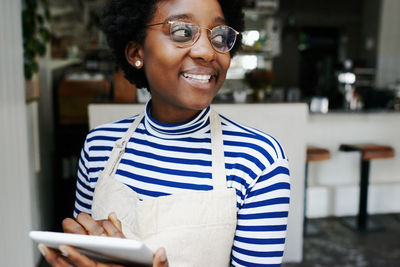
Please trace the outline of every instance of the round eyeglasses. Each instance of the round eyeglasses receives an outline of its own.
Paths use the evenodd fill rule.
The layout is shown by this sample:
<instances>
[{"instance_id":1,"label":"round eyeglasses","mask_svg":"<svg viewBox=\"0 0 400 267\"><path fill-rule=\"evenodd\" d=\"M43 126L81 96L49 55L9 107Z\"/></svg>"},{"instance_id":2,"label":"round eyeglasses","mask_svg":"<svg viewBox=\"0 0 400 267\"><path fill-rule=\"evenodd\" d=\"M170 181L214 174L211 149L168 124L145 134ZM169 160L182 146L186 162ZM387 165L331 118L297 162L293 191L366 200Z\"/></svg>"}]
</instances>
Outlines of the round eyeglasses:
<instances>
[{"instance_id":1,"label":"round eyeglasses","mask_svg":"<svg viewBox=\"0 0 400 267\"><path fill-rule=\"evenodd\" d=\"M168 20L160 23L151 24L147 25L148 27L152 26L168 24L170 27L170 36L172 40L176 43L178 47L189 47L193 45L199 38L201 33L201 29L203 28L209 31L208 37L211 43L214 50L221 53L225 53L230 51L233 47L236 41L236 37L240 33L230 27L226 25L220 25L210 29L204 27L200 27L194 23L181 21L172 21Z\"/></svg>"}]
</instances>

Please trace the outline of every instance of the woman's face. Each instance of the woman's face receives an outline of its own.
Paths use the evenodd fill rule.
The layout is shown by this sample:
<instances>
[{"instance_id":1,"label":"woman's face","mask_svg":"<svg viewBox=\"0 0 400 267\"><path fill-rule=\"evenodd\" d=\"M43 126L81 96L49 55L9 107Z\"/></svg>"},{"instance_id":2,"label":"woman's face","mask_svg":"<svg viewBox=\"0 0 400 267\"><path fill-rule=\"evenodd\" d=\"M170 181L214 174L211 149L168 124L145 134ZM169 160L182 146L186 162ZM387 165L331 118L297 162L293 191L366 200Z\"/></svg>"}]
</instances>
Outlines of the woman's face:
<instances>
[{"instance_id":1,"label":"woman's face","mask_svg":"<svg viewBox=\"0 0 400 267\"><path fill-rule=\"evenodd\" d=\"M230 54L215 52L208 38L206 29L201 29L200 37L191 47L179 48L176 43L170 39L169 25L158 25L148 27L143 49L144 68L152 96L152 111L174 112L178 111L194 115L199 111L207 107L223 84L230 64ZM163 22L170 18L172 18L194 23L201 27L211 29L216 26L224 24L224 17L220 6L217 0L170 0L159 2L154 16L150 24Z\"/></svg>"}]
</instances>

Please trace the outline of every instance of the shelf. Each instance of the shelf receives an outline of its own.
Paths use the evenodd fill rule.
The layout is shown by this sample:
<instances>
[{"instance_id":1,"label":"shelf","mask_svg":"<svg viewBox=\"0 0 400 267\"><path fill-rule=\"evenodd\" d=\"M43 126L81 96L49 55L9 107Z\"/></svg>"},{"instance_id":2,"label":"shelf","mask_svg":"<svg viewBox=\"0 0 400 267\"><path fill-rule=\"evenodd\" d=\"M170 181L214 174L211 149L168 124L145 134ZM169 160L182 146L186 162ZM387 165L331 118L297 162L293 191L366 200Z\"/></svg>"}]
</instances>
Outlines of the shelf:
<instances>
[{"instance_id":1,"label":"shelf","mask_svg":"<svg viewBox=\"0 0 400 267\"><path fill-rule=\"evenodd\" d=\"M245 16L249 17L260 16L270 16L275 15L278 10L278 6L280 5L270 5L272 6L264 7L245 8L243 9Z\"/></svg>"},{"instance_id":2,"label":"shelf","mask_svg":"<svg viewBox=\"0 0 400 267\"><path fill-rule=\"evenodd\" d=\"M64 15L71 14L76 11L73 7L52 7L50 8L51 14L51 16L54 17L62 16Z\"/></svg>"},{"instance_id":3,"label":"shelf","mask_svg":"<svg viewBox=\"0 0 400 267\"><path fill-rule=\"evenodd\" d=\"M109 51L110 49L108 45L104 44L104 45L102 44L100 45L89 45L85 46L85 49L89 51L98 50Z\"/></svg>"},{"instance_id":4,"label":"shelf","mask_svg":"<svg viewBox=\"0 0 400 267\"><path fill-rule=\"evenodd\" d=\"M50 69L53 70L54 70L65 67L72 65L81 63L81 60L79 59L54 59L50 61Z\"/></svg>"}]
</instances>

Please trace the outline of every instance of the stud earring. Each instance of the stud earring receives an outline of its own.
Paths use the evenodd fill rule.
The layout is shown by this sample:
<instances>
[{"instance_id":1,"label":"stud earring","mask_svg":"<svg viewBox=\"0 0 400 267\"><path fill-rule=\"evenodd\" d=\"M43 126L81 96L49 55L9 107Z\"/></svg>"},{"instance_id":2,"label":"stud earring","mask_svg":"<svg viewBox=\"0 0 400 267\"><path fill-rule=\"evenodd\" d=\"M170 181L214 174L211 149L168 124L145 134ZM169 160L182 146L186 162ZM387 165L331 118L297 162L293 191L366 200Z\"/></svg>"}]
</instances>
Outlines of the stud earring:
<instances>
[{"instance_id":1,"label":"stud earring","mask_svg":"<svg viewBox=\"0 0 400 267\"><path fill-rule=\"evenodd\" d=\"M142 61L141 60L137 60L135 63L135 66L138 68L142 66Z\"/></svg>"}]
</instances>

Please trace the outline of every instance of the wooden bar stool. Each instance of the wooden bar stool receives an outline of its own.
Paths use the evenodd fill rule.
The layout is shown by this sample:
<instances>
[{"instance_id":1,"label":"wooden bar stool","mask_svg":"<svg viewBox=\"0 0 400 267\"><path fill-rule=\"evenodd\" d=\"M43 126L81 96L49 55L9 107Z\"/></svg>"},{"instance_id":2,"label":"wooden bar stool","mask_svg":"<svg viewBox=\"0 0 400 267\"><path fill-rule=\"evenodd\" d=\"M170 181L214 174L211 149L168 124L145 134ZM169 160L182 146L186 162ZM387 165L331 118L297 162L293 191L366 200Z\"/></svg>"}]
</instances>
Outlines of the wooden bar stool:
<instances>
[{"instance_id":1,"label":"wooden bar stool","mask_svg":"<svg viewBox=\"0 0 400 267\"><path fill-rule=\"evenodd\" d=\"M375 223L368 218L367 204L368 196L369 178L370 160L377 159L391 158L394 157L394 149L389 146L373 144L342 144L339 148L340 151L349 152L356 151L361 153L361 160L360 164L361 169L360 178L360 188L359 207L359 211L356 220L352 219L348 219L344 220L345 225L355 230L362 231L373 231L382 230L383 227Z\"/></svg>"},{"instance_id":2,"label":"wooden bar stool","mask_svg":"<svg viewBox=\"0 0 400 267\"><path fill-rule=\"evenodd\" d=\"M306 161L305 172L305 179L304 200L304 216L303 235L316 235L320 233L320 230L315 226L307 222L306 210L307 204L307 199L308 177L308 168L309 162L322 161L329 160L330 158L330 152L328 149L317 147L312 146L308 146L307 149Z\"/></svg>"}]
</instances>

